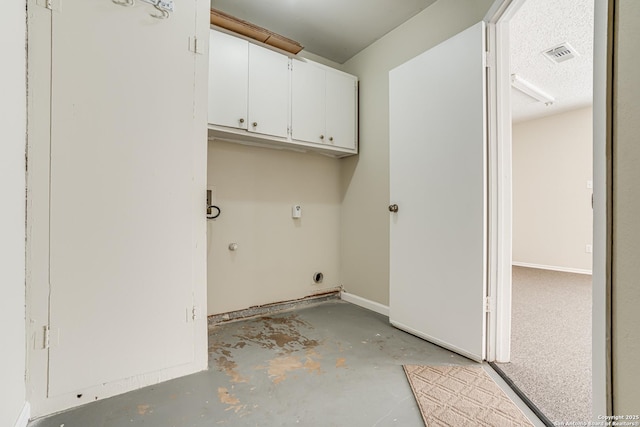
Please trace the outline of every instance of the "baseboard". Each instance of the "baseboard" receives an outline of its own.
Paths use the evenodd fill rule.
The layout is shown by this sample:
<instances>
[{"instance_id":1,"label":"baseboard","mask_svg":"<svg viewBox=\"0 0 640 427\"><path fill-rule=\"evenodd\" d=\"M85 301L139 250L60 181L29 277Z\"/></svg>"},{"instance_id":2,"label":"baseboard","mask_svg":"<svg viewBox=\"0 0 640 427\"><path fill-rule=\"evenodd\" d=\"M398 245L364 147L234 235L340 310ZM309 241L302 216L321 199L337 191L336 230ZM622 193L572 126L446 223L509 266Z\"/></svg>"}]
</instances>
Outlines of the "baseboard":
<instances>
[{"instance_id":1,"label":"baseboard","mask_svg":"<svg viewBox=\"0 0 640 427\"><path fill-rule=\"evenodd\" d=\"M15 427L27 427L29 420L31 416L31 411L29 402L25 402L25 403L18 419L15 424Z\"/></svg>"},{"instance_id":2,"label":"baseboard","mask_svg":"<svg viewBox=\"0 0 640 427\"><path fill-rule=\"evenodd\" d=\"M453 345L447 342L435 337L421 332L404 324L398 322L390 319L390 323L395 327L404 331L410 334L418 337L444 348L452 351L469 359L477 362L482 363L483 359L483 355L476 355L472 354L461 348Z\"/></svg>"},{"instance_id":3,"label":"baseboard","mask_svg":"<svg viewBox=\"0 0 640 427\"><path fill-rule=\"evenodd\" d=\"M342 291L341 294L341 299L345 301L359 306L378 313L388 317L389 315L389 307L379 303Z\"/></svg>"},{"instance_id":4,"label":"baseboard","mask_svg":"<svg viewBox=\"0 0 640 427\"><path fill-rule=\"evenodd\" d=\"M517 262L512 262L512 265L515 266L531 268L556 271L579 274L592 275L592 270L580 269L565 267L554 266L534 264L529 263Z\"/></svg>"},{"instance_id":5,"label":"baseboard","mask_svg":"<svg viewBox=\"0 0 640 427\"><path fill-rule=\"evenodd\" d=\"M340 298L340 294L341 288L338 287L325 290L322 293L314 294L298 299L278 302L248 308L225 313L213 314L208 315L208 326L210 327L220 323L245 319L257 316L262 316L297 308L307 305L314 304Z\"/></svg>"},{"instance_id":6,"label":"baseboard","mask_svg":"<svg viewBox=\"0 0 640 427\"><path fill-rule=\"evenodd\" d=\"M209 365L205 354L204 360L195 360L191 363L172 367L154 372L143 374L90 387L82 390L81 398L74 392L42 399L32 399L33 406L31 416L34 419L57 414L88 403L105 399L174 379L207 370Z\"/></svg>"}]
</instances>

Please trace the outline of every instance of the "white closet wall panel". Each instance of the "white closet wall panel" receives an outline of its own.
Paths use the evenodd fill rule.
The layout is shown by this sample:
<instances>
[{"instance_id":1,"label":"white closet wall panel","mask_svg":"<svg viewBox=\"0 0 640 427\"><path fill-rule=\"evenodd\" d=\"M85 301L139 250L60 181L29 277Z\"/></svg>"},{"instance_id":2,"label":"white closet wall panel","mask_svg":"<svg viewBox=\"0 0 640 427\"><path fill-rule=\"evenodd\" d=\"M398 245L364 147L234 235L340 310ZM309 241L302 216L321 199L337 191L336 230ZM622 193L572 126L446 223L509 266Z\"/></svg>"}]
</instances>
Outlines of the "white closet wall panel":
<instances>
[{"instance_id":1,"label":"white closet wall panel","mask_svg":"<svg viewBox=\"0 0 640 427\"><path fill-rule=\"evenodd\" d=\"M140 2L136 8L125 8L106 0L65 1L62 12L52 14L50 226L50 299L49 398L72 393L80 398L86 388L190 363L194 360L194 321L189 316L194 304L195 277L204 277L199 234L204 230L204 213L193 209L205 195L199 179L206 166L197 144L206 144L205 135L198 133L195 109L199 95L194 80L197 55L187 49L187 41L195 32L195 2L182 2L169 19L159 20L148 15L154 9Z\"/></svg>"}]
</instances>

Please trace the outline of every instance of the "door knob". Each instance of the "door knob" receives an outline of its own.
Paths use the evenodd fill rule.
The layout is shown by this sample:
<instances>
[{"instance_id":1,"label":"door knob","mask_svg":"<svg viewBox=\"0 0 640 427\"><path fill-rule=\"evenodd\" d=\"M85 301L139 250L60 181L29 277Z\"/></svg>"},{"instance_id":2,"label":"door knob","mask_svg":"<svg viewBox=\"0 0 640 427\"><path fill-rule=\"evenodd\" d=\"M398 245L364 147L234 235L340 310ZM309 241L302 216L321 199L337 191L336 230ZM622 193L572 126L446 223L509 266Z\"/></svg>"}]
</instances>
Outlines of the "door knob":
<instances>
[{"instance_id":1,"label":"door knob","mask_svg":"<svg viewBox=\"0 0 640 427\"><path fill-rule=\"evenodd\" d=\"M391 204L393 205L389 205L389 211L395 213L397 213L399 208L397 204Z\"/></svg>"},{"instance_id":2,"label":"door knob","mask_svg":"<svg viewBox=\"0 0 640 427\"><path fill-rule=\"evenodd\" d=\"M257 127L258 123L256 122L254 122L252 123L253 127Z\"/></svg>"},{"instance_id":3,"label":"door knob","mask_svg":"<svg viewBox=\"0 0 640 427\"><path fill-rule=\"evenodd\" d=\"M244 121L244 118L240 118L239 121L241 124L244 123L245 119Z\"/></svg>"}]
</instances>

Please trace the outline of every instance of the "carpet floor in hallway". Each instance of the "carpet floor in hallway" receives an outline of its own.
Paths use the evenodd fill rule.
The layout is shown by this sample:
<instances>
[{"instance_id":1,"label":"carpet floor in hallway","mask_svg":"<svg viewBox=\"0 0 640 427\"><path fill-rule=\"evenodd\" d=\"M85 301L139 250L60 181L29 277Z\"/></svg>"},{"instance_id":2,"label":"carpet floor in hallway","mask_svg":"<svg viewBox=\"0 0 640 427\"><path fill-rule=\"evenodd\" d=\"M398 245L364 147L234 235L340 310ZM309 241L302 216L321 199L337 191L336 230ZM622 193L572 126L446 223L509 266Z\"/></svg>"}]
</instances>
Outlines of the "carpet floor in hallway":
<instances>
[{"instance_id":1,"label":"carpet floor in hallway","mask_svg":"<svg viewBox=\"0 0 640 427\"><path fill-rule=\"evenodd\" d=\"M552 423L587 422L591 419L592 394L591 335L591 287L592 283L590 275L577 274L520 267L513 267L511 363L498 365Z\"/></svg>"}]
</instances>

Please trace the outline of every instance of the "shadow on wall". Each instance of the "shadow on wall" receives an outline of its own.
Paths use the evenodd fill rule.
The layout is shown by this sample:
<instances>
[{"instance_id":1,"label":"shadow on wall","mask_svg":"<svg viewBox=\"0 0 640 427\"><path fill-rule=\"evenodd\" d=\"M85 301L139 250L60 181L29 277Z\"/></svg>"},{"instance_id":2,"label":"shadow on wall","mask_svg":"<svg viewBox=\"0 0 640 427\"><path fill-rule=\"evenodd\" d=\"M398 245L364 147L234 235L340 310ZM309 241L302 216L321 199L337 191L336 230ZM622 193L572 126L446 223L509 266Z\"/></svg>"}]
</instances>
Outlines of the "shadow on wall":
<instances>
[{"instance_id":1,"label":"shadow on wall","mask_svg":"<svg viewBox=\"0 0 640 427\"><path fill-rule=\"evenodd\" d=\"M359 162L359 155L356 155L340 159L340 199L341 203L343 202L351 184L353 178Z\"/></svg>"}]
</instances>

